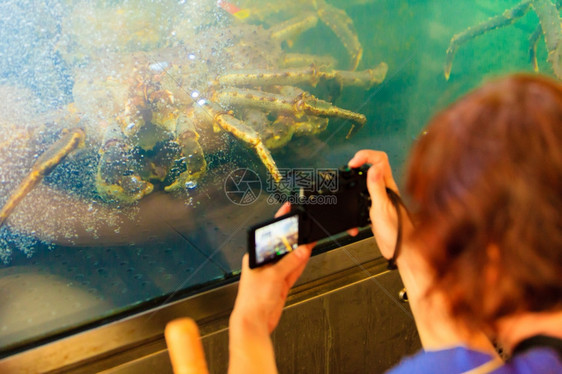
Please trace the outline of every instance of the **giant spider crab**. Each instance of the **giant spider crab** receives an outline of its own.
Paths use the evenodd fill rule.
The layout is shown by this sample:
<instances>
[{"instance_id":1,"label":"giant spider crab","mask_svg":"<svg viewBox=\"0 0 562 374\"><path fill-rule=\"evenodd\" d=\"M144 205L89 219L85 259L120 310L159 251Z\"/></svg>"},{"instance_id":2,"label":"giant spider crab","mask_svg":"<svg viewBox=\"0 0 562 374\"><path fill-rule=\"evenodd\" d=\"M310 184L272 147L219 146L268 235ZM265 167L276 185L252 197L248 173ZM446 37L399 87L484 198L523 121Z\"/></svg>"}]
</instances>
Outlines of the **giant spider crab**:
<instances>
[{"instance_id":1,"label":"giant spider crab","mask_svg":"<svg viewBox=\"0 0 562 374\"><path fill-rule=\"evenodd\" d=\"M126 205L135 203L151 192L157 182L166 192L193 188L205 173L207 166L205 154L209 152L204 141L218 133L227 133L253 149L274 180L279 181L281 176L270 151L283 146L295 135L313 135L326 130L329 118L339 118L352 122L348 136L367 122L364 115L338 107L311 94L306 90L322 81L333 81L342 86L357 86L367 89L383 81L388 70L385 62L365 71L338 70L324 56L292 55L283 51L282 42L313 25L303 26L301 17L297 17L278 27L268 29L240 22L224 26L208 25L194 29L182 36L181 42L143 45L142 51L132 51L127 48L106 48L107 52L96 51L75 64L74 72L73 103L68 107L74 119L85 132L77 129L69 130L38 159L23 183L11 193L0 213L0 226L24 195L81 143L98 151L99 159L95 172L95 189L103 201Z\"/></svg>"},{"instance_id":2,"label":"giant spider crab","mask_svg":"<svg viewBox=\"0 0 562 374\"><path fill-rule=\"evenodd\" d=\"M538 66L536 54L537 43L542 33L544 37L548 54L547 60L552 66L554 73L557 78L562 79L562 32L560 15L559 15L562 4L562 0L523 0L513 7L505 11L501 14L491 18L458 34L454 35L447 50L447 59L444 71L445 79L449 79L455 54L457 50L460 46L481 35L495 29L511 25L522 17L532 8L539 18L540 23L530 37L530 45L529 54L535 70L538 71Z\"/></svg>"}]
</instances>

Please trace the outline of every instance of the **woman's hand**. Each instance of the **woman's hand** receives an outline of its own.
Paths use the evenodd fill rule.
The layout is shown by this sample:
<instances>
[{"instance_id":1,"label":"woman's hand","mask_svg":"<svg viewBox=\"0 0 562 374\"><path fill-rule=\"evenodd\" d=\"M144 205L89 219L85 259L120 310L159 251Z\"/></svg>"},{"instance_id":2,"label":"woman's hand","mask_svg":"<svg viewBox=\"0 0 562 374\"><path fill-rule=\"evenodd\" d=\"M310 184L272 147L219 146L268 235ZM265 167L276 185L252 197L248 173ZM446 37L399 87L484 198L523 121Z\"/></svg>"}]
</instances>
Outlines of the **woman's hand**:
<instances>
[{"instance_id":1,"label":"woman's hand","mask_svg":"<svg viewBox=\"0 0 562 374\"><path fill-rule=\"evenodd\" d=\"M272 332L278 324L286 299L290 289L302 273L307 263L314 243L299 246L293 251L284 256L279 262L254 269L250 269L248 255L243 256L242 271L238 294L233 312L234 318L243 316L254 324L267 328L268 333ZM286 214L290 211L290 204L284 204L275 215L277 217Z\"/></svg>"},{"instance_id":2,"label":"woman's hand","mask_svg":"<svg viewBox=\"0 0 562 374\"><path fill-rule=\"evenodd\" d=\"M354 168L360 167L364 164L372 164L367 175L367 185L371 199L370 215L373 233L378 246L383 256L388 259L393 256L396 243L398 226L396 210L389 198L386 191L386 187L399 193L396 183L393 178L391 168L386 153L380 151L368 150L361 150L348 162L348 166ZM412 226L406 214L402 214L404 232L411 230Z\"/></svg>"},{"instance_id":3,"label":"woman's hand","mask_svg":"<svg viewBox=\"0 0 562 374\"><path fill-rule=\"evenodd\" d=\"M279 262L250 270L248 254L244 255L242 263L242 270L237 297L230 319L230 355L229 374L242 373L246 374L257 373L276 373L274 352L270 337L271 332L275 329L279 321L290 289L302 273L307 263L315 243L299 246L293 251L284 256ZM289 212L291 206L284 204L275 216L279 216Z\"/></svg>"},{"instance_id":4,"label":"woman's hand","mask_svg":"<svg viewBox=\"0 0 562 374\"><path fill-rule=\"evenodd\" d=\"M313 244L299 246L293 251L285 256L277 263L254 269L249 269L249 262L247 253L243 258L242 271L237 298L233 312L233 317L243 317L246 321L251 321L254 327L267 329L268 334L272 332L278 324L286 299L290 289L304 270L310 255Z\"/></svg>"}]
</instances>

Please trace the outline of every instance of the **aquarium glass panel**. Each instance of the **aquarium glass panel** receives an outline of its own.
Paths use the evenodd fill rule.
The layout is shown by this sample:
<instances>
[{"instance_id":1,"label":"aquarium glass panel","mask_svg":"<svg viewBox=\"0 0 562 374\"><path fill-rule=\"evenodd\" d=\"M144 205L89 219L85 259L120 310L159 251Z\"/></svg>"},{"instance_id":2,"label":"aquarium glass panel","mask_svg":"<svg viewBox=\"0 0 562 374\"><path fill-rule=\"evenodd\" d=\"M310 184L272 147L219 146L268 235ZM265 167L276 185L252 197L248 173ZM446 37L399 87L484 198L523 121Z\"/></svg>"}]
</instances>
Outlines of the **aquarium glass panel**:
<instances>
[{"instance_id":1,"label":"aquarium glass panel","mask_svg":"<svg viewBox=\"0 0 562 374\"><path fill-rule=\"evenodd\" d=\"M485 80L518 70L562 77L562 40L558 0L157 0L151 1L7 0L0 2L0 350L5 355L28 346L224 284L237 276L246 246L247 228L273 216L295 181L288 177L294 170L313 179L316 171L344 166L358 149L369 148L387 151L398 180L409 149L433 114Z\"/></svg>"}]
</instances>

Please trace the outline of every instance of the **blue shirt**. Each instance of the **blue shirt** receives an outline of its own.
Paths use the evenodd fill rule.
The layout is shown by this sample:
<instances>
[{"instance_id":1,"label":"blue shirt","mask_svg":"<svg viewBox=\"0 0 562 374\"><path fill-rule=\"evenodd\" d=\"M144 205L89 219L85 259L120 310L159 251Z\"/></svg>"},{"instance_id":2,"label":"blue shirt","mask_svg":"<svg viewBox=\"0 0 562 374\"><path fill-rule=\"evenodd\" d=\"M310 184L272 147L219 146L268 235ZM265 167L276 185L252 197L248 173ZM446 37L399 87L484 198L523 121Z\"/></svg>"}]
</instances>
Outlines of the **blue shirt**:
<instances>
[{"instance_id":1,"label":"blue shirt","mask_svg":"<svg viewBox=\"0 0 562 374\"><path fill-rule=\"evenodd\" d=\"M423 374L436 373L459 374L466 372L485 364L494 359L489 354L482 352L469 349L465 347L454 347L454 348L432 351L422 351L413 356L404 359L396 366L387 372L387 374ZM540 347L529 350L515 356L504 364L489 373L495 374L562 374L562 361L556 352L549 348L544 348Z\"/></svg>"}]
</instances>

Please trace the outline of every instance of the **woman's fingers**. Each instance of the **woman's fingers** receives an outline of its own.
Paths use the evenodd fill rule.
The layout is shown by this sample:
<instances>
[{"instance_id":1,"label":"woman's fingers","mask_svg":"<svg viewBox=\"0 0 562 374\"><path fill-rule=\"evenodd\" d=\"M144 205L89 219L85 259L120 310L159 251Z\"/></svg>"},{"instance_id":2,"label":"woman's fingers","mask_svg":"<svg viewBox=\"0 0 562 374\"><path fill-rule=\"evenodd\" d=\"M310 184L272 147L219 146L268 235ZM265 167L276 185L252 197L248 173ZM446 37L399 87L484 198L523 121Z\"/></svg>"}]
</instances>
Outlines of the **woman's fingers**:
<instances>
[{"instance_id":1,"label":"woman's fingers","mask_svg":"<svg viewBox=\"0 0 562 374\"><path fill-rule=\"evenodd\" d=\"M275 218L279 217L286 214L290 213L291 207L289 202L285 202L279 209L276 213L275 216Z\"/></svg>"},{"instance_id":2,"label":"woman's fingers","mask_svg":"<svg viewBox=\"0 0 562 374\"><path fill-rule=\"evenodd\" d=\"M296 269L301 263L306 263L310 255L312 247L309 243L298 247L286 255L277 263L271 266L276 267L276 271L283 277L286 277Z\"/></svg>"},{"instance_id":3,"label":"woman's fingers","mask_svg":"<svg viewBox=\"0 0 562 374\"><path fill-rule=\"evenodd\" d=\"M312 249L316 243L309 243L311 244L300 245L296 250L292 252L297 259L295 262L295 265L292 265L286 269L287 273L286 278L285 278L289 288L293 286L304 270L307 264L311 254ZM284 256L286 257L290 255Z\"/></svg>"},{"instance_id":4,"label":"woman's fingers","mask_svg":"<svg viewBox=\"0 0 562 374\"><path fill-rule=\"evenodd\" d=\"M354 156L348 163L348 167L356 168L361 166L365 164L370 164L373 166L380 166L385 185L390 188L397 192L398 192L397 186L392 176L392 173L387 154L385 152L372 150L359 150Z\"/></svg>"},{"instance_id":5,"label":"woman's fingers","mask_svg":"<svg viewBox=\"0 0 562 374\"><path fill-rule=\"evenodd\" d=\"M364 164L369 163L371 164L380 162L386 160L386 155L384 152L372 150L359 150L354 156L348 163L348 166L354 168L362 166Z\"/></svg>"},{"instance_id":6,"label":"woman's fingers","mask_svg":"<svg viewBox=\"0 0 562 374\"><path fill-rule=\"evenodd\" d=\"M301 245L283 257L279 262L256 269L250 269L249 264L249 259L248 254L245 254L242 261L242 272L241 277L244 278L246 274L254 274L266 272L270 272L269 276L265 276L264 279L272 277L279 279L284 279L288 280L289 288L296 281L304 269L310 257L312 249L315 246L316 242L312 243ZM255 275L249 276L247 277L252 277Z\"/></svg>"},{"instance_id":7,"label":"woman's fingers","mask_svg":"<svg viewBox=\"0 0 562 374\"><path fill-rule=\"evenodd\" d=\"M250 254L246 253L243 255L242 264L242 275L244 272L244 270L249 269L249 255Z\"/></svg>"}]
</instances>

